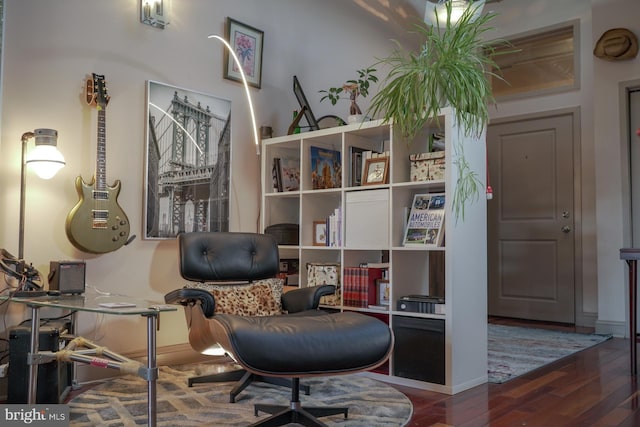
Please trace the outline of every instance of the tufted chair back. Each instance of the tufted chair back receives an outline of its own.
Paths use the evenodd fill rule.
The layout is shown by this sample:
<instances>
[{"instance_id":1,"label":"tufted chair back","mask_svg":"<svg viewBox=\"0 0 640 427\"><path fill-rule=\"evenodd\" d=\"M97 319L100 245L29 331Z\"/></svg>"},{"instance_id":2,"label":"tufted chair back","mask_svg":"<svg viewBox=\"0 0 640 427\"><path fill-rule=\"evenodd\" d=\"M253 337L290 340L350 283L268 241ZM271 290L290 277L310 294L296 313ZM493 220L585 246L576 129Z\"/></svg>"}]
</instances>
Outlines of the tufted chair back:
<instances>
[{"instance_id":1,"label":"tufted chair back","mask_svg":"<svg viewBox=\"0 0 640 427\"><path fill-rule=\"evenodd\" d=\"M196 282L245 281L251 281L273 277L279 272L279 255L277 243L272 235L266 234L231 232L192 232L179 234L180 266L181 275L184 279Z\"/></svg>"}]
</instances>

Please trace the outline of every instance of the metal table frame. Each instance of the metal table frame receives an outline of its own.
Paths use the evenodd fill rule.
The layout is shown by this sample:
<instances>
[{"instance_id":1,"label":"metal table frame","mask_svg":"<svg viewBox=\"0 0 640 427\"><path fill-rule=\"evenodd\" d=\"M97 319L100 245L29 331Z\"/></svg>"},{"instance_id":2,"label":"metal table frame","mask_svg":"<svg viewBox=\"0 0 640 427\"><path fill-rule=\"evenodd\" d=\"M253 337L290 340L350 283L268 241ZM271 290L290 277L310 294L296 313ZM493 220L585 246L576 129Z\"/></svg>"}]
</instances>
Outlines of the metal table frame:
<instances>
[{"instance_id":1,"label":"metal table frame","mask_svg":"<svg viewBox=\"0 0 640 427\"><path fill-rule=\"evenodd\" d=\"M147 318L147 363L145 368L141 369L138 375L142 377L147 381L148 408L148 427L155 427L157 423L157 408L156 404L157 394L156 382L158 377L158 369L156 355L156 333L159 323L159 316L161 312L176 311L177 307L140 299L123 296L107 296L96 294L84 294L86 295L53 297L49 296L30 298L23 297L15 298L8 296L0 296L0 300L8 300L26 305L31 308L31 317L30 352L28 356L29 371L28 394L28 404L36 404L38 365L50 362L52 352L39 352L40 308L53 308L113 315L139 315ZM79 359L73 360L106 368L118 368L104 359L96 358L91 359L93 363ZM135 307L107 308L99 305L103 303L118 303L121 302L134 303ZM73 332L75 332L76 314L71 316Z\"/></svg>"}]
</instances>

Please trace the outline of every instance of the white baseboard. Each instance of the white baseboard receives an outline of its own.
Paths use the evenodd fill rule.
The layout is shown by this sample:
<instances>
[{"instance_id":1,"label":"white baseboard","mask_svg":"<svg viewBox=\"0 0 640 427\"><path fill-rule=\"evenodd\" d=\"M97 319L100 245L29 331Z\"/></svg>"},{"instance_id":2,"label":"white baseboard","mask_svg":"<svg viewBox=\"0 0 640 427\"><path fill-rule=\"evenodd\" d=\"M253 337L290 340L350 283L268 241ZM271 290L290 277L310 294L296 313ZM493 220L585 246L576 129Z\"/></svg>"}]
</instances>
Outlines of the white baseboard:
<instances>
[{"instance_id":1,"label":"white baseboard","mask_svg":"<svg viewBox=\"0 0 640 427\"><path fill-rule=\"evenodd\" d=\"M629 332L626 322L612 321L607 321L597 320L595 326L595 334L610 334L615 337L624 338L628 338Z\"/></svg>"}]
</instances>

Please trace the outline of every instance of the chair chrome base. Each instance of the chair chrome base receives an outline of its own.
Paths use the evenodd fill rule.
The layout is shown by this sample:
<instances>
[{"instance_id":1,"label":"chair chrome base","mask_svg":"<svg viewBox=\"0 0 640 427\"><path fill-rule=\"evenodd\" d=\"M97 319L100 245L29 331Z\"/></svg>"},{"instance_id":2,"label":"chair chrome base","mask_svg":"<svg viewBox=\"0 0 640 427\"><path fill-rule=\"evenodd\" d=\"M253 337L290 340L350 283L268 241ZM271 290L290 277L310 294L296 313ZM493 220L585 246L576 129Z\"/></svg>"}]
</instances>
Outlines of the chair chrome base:
<instances>
[{"instance_id":1,"label":"chair chrome base","mask_svg":"<svg viewBox=\"0 0 640 427\"><path fill-rule=\"evenodd\" d=\"M238 381L230 392L230 397L229 402L234 404L236 398L247 386L256 381L287 387L292 387L292 380L287 378L267 377L250 373L244 370L235 370L233 371L223 372L188 378L188 386L192 388L193 384L216 382L223 382ZM308 396L310 393L310 385L300 385L300 389Z\"/></svg>"},{"instance_id":2,"label":"chair chrome base","mask_svg":"<svg viewBox=\"0 0 640 427\"><path fill-rule=\"evenodd\" d=\"M291 401L289 407L278 405L256 404L254 408L255 415L258 416L259 412L265 412L274 415L253 424L249 427L277 427L286 425L292 423L297 423L304 426L315 427L328 427L325 423L321 422L317 417L321 417L340 414L344 414L345 420L348 416L348 408L332 407L307 407L303 408L299 400L299 378L293 378L291 386L292 390Z\"/></svg>"}]
</instances>

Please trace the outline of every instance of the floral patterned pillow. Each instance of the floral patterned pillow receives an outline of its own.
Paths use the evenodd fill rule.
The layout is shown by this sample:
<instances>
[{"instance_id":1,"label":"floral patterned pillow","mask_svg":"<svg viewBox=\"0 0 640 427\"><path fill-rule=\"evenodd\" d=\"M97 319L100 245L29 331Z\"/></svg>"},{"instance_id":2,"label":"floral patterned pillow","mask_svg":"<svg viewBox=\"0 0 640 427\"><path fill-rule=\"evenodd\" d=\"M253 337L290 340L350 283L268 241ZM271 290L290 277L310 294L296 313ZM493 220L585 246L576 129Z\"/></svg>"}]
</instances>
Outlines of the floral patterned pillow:
<instances>
[{"instance_id":1,"label":"floral patterned pillow","mask_svg":"<svg viewBox=\"0 0 640 427\"><path fill-rule=\"evenodd\" d=\"M265 279L245 284L235 284L229 285L210 283L191 283L185 286L188 287L208 290L214 296L215 302L215 313L231 314L245 316L268 316L282 314L282 305L281 298L283 291L283 286L284 280L279 278L273 278L271 279Z\"/></svg>"}]
</instances>

